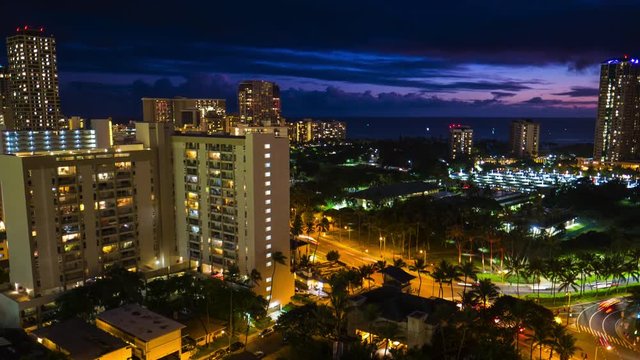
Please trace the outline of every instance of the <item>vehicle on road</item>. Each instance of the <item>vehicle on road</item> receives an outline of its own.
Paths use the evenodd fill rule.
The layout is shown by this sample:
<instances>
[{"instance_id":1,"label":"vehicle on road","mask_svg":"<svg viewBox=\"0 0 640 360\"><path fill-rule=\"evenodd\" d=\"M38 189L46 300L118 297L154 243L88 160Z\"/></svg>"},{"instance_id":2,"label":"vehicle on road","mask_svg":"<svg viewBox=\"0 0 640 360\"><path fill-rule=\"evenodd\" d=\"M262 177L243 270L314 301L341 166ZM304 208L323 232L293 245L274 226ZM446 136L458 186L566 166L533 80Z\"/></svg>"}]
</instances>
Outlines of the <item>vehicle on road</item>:
<instances>
[{"instance_id":1,"label":"vehicle on road","mask_svg":"<svg viewBox=\"0 0 640 360\"><path fill-rule=\"evenodd\" d=\"M616 310L617 310L617 306L620 302L620 299L616 298L612 298L601 302L600 303L598 307L599 310L604 312L608 314Z\"/></svg>"},{"instance_id":2,"label":"vehicle on road","mask_svg":"<svg viewBox=\"0 0 640 360\"><path fill-rule=\"evenodd\" d=\"M244 348L245 344L241 342L238 341L231 344L227 349L227 353L230 353L238 351Z\"/></svg>"},{"instance_id":3,"label":"vehicle on road","mask_svg":"<svg viewBox=\"0 0 640 360\"><path fill-rule=\"evenodd\" d=\"M220 349L216 351L209 357L209 360L215 360L222 359L227 353L228 352L224 349Z\"/></svg>"},{"instance_id":4,"label":"vehicle on road","mask_svg":"<svg viewBox=\"0 0 640 360\"><path fill-rule=\"evenodd\" d=\"M600 344L604 349L608 350L612 350L613 348L611 344L609 342L604 336L600 336L599 339Z\"/></svg>"},{"instance_id":5,"label":"vehicle on road","mask_svg":"<svg viewBox=\"0 0 640 360\"><path fill-rule=\"evenodd\" d=\"M273 334L274 333L274 329L272 327L264 329L260 333L260 337L263 338L267 337Z\"/></svg>"},{"instance_id":6,"label":"vehicle on road","mask_svg":"<svg viewBox=\"0 0 640 360\"><path fill-rule=\"evenodd\" d=\"M263 358L265 355L266 354L262 351L257 351L253 353L254 356L259 359Z\"/></svg>"}]
</instances>

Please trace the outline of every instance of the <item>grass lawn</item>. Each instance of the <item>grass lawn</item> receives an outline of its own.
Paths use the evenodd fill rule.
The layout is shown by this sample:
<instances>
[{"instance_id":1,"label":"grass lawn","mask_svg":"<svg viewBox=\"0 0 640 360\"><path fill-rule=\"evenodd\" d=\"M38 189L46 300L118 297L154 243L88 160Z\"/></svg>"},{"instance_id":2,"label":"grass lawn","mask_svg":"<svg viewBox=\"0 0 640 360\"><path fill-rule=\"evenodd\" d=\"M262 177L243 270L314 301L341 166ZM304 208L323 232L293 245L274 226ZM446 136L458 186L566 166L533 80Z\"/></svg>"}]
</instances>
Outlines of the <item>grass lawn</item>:
<instances>
[{"instance_id":1,"label":"grass lawn","mask_svg":"<svg viewBox=\"0 0 640 360\"><path fill-rule=\"evenodd\" d=\"M640 287L638 284L634 284L627 286L625 285L614 288L606 289L599 289L596 293L596 290L588 290L581 294L572 293L571 298L571 302L572 304L584 302L590 302L608 299L612 297L624 296L629 293L629 289ZM539 297L539 304L548 307L560 307L565 306L569 298L563 293L556 294L555 298L550 294L541 293ZM539 295L532 293L524 296L524 298L531 300L537 300Z\"/></svg>"}]
</instances>

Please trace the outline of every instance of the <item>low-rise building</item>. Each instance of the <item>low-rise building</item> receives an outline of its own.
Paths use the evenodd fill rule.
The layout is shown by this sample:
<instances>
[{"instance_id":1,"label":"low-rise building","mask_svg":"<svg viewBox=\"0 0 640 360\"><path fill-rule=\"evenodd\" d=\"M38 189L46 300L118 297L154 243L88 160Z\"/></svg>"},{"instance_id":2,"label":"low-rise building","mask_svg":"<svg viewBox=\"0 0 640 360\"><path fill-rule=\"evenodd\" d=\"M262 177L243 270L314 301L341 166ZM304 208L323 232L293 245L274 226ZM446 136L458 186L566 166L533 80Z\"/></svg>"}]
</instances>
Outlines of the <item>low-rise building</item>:
<instances>
[{"instance_id":1,"label":"low-rise building","mask_svg":"<svg viewBox=\"0 0 640 360\"><path fill-rule=\"evenodd\" d=\"M182 347L182 329L186 327L182 324L153 312L139 305L129 304L99 314L96 319L96 326L112 335L121 339L133 346L133 356L143 360L155 360L170 355L180 356Z\"/></svg>"},{"instance_id":2,"label":"low-rise building","mask_svg":"<svg viewBox=\"0 0 640 360\"><path fill-rule=\"evenodd\" d=\"M57 323L47 327L33 331L31 334L36 337L37 341L53 351L57 351L62 353L74 360L117 360L130 359L132 355L132 350L130 346L122 340L111 335L110 334L91 325L78 318L74 318L63 322Z\"/></svg>"},{"instance_id":3,"label":"low-rise building","mask_svg":"<svg viewBox=\"0 0 640 360\"><path fill-rule=\"evenodd\" d=\"M405 182L385 185L373 187L350 194L355 201L357 206L367 209L374 207L387 206L392 206L395 202L404 200L410 197L436 194L439 190L439 186L435 183L430 183L418 181L412 182Z\"/></svg>"},{"instance_id":4,"label":"low-rise building","mask_svg":"<svg viewBox=\"0 0 640 360\"><path fill-rule=\"evenodd\" d=\"M443 314L452 313L458 310L454 302L438 298L426 298L404 293L400 289L390 286L385 286L365 292L350 299L353 310L348 313L348 329L350 333L366 339L371 336L381 338L381 331L387 324L397 327L397 337L391 339L410 348L419 348L432 342L432 338L442 319ZM379 311L376 319L371 320L366 313L373 308Z\"/></svg>"}]
</instances>

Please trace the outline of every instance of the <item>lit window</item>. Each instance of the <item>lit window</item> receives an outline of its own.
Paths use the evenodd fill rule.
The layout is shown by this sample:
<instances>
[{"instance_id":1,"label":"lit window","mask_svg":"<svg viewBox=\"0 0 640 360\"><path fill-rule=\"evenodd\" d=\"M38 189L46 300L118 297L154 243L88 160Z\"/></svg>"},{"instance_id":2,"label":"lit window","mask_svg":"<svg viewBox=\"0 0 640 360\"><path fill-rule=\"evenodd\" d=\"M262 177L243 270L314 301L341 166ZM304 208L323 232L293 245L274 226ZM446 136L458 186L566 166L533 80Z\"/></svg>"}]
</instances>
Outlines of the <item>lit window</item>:
<instances>
[{"instance_id":1,"label":"lit window","mask_svg":"<svg viewBox=\"0 0 640 360\"><path fill-rule=\"evenodd\" d=\"M266 263L266 267L271 267L272 265L272 261L271 263L270 261Z\"/></svg>"},{"instance_id":2,"label":"lit window","mask_svg":"<svg viewBox=\"0 0 640 360\"><path fill-rule=\"evenodd\" d=\"M264 220L268 223L271 222L271 217L268 217Z\"/></svg>"},{"instance_id":3,"label":"lit window","mask_svg":"<svg viewBox=\"0 0 640 360\"><path fill-rule=\"evenodd\" d=\"M272 239L272 236L270 235L266 235L265 239L268 241Z\"/></svg>"},{"instance_id":4,"label":"lit window","mask_svg":"<svg viewBox=\"0 0 640 360\"><path fill-rule=\"evenodd\" d=\"M271 181L266 181L265 184L265 186L271 186Z\"/></svg>"},{"instance_id":5,"label":"lit window","mask_svg":"<svg viewBox=\"0 0 640 360\"><path fill-rule=\"evenodd\" d=\"M265 164L265 168L270 168L271 167L271 163L270 162L266 162Z\"/></svg>"},{"instance_id":6,"label":"lit window","mask_svg":"<svg viewBox=\"0 0 640 360\"><path fill-rule=\"evenodd\" d=\"M266 277L266 282L268 283L272 282L272 277L268 277L267 279Z\"/></svg>"},{"instance_id":7,"label":"lit window","mask_svg":"<svg viewBox=\"0 0 640 360\"><path fill-rule=\"evenodd\" d=\"M265 231L269 232L270 230L271 232L271 226L267 226L265 229Z\"/></svg>"},{"instance_id":8,"label":"lit window","mask_svg":"<svg viewBox=\"0 0 640 360\"><path fill-rule=\"evenodd\" d=\"M267 253L266 256L266 258L271 258L272 257L272 253Z\"/></svg>"},{"instance_id":9,"label":"lit window","mask_svg":"<svg viewBox=\"0 0 640 360\"><path fill-rule=\"evenodd\" d=\"M265 177L270 177L271 176L271 172L265 172Z\"/></svg>"},{"instance_id":10,"label":"lit window","mask_svg":"<svg viewBox=\"0 0 640 360\"><path fill-rule=\"evenodd\" d=\"M271 145L269 144L264 144L264 149L270 149L271 147Z\"/></svg>"},{"instance_id":11,"label":"lit window","mask_svg":"<svg viewBox=\"0 0 640 360\"><path fill-rule=\"evenodd\" d=\"M271 244L267 244L266 246L266 250L267 250L271 249L272 245Z\"/></svg>"},{"instance_id":12,"label":"lit window","mask_svg":"<svg viewBox=\"0 0 640 360\"><path fill-rule=\"evenodd\" d=\"M267 159L271 157L271 154L269 153L265 153L264 158Z\"/></svg>"},{"instance_id":13,"label":"lit window","mask_svg":"<svg viewBox=\"0 0 640 360\"><path fill-rule=\"evenodd\" d=\"M266 190L265 193L266 197L267 196L271 195L271 190Z\"/></svg>"},{"instance_id":14,"label":"lit window","mask_svg":"<svg viewBox=\"0 0 640 360\"><path fill-rule=\"evenodd\" d=\"M266 201L265 199L265 204L268 205L272 204L271 203L271 199L267 199Z\"/></svg>"},{"instance_id":15,"label":"lit window","mask_svg":"<svg viewBox=\"0 0 640 360\"><path fill-rule=\"evenodd\" d=\"M267 292L271 291L271 286L267 286L266 289Z\"/></svg>"},{"instance_id":16,"label":"lit window","mask_svg":"<svg viewBox=\"0 0 640 360\"><path fill-rule=\"evenodd\" d=\"M271 208L266 208L265 211L266 214L270 214L271 212Z\"/></svg>"}]
</instances>

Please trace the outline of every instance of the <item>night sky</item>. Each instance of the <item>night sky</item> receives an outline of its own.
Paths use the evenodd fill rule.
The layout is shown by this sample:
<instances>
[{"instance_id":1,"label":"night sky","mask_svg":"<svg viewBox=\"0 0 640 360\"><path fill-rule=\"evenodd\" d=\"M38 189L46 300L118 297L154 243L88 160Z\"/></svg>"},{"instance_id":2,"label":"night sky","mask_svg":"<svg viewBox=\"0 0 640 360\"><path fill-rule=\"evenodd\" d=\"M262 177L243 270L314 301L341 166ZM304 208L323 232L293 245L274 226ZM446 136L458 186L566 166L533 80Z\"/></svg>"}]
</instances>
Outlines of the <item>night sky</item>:
<instances>
[{"instance_id":1,"label":"night sky","mask_svg":"<svg viewBox=\"0 0 640 360\"><path fill-rule=\"evenodd\" d=\"M64 114L123 119L138 118L141 113L140 97L172 96L227 98L229 112L237 112L235 92L238 80L253 78L275 81L281 85L284 116L414 116L595 117L599 61L625 54L638 54L640 2L607 0L467 1L348 1L234 1L27 1L7 0L0 10L0 34L9 35L20 25L42 26L57 38L62 104ZM0 64L6 64L6 53L1 51Z\"/></svg>"}]
</instances>

